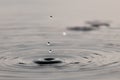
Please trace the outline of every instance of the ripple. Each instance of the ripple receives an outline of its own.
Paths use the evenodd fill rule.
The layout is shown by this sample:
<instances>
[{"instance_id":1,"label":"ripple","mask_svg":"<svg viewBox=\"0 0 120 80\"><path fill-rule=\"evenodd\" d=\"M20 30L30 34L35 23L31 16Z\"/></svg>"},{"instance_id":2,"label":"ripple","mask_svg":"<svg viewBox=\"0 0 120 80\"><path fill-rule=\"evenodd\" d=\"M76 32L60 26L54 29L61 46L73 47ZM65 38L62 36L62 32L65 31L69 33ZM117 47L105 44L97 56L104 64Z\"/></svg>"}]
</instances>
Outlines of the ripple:
<instances>
[{"instance_id":1,"label":"ripple","mask_svg":"<svg viewBox=\"0 0 120 80\"><path fill-rule=\"evenodd\" d=\"M13 50L5 52L2 54L1 52L0 59L0 72L12 73L23 73L27 75L28 76L23 75L21 76L17 74L15 74L15 76L22 77L27 77L31 78L30 74L34 75L32 77L42 78L46 79L46 76L48 76L43 74L48 74L52 77L50 79L54 78L53 74L58 76L56 78L62 77L64 76L58 74L78 74L72 77L78 76L76 77L85 76L99 74L100 74L105 70L109 70L117 68L120 64L120 59L119 54L115 52L103 51L104 50L98 51L93 50L79 49L57 49L55 50L55 54L49 54L47 50L34 49L30 49L28 50ZM55 61L60 61L60 63L54 64L43 64L41 65L34 62L38 60L43 60L47 58L52 59ZM92 74L87 74L90 73ZM49 74L50 72L51 74Z\"/></svg>"}]
</instances>

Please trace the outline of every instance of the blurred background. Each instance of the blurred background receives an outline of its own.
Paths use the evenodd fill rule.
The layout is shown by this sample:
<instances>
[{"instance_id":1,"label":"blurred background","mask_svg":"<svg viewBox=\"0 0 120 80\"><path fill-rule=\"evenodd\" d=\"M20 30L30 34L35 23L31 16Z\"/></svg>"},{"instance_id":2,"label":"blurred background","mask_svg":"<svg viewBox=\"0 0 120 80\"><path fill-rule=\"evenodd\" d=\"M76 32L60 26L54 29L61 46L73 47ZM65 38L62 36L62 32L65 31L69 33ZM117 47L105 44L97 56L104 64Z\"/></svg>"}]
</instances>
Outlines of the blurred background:
<instances>
[{"instance_id":1,"label":"blurred background","mask_svg":"<svg viewBox=\"0 0 120 80\"><path fill-rule=\"evenodd\" d=\"M49 26L54 26L58 27L72 25L80 25L83 21L88 20L97 20L95 19L102 20L111 20L117 22L119 22L120 18L119 16L120 12L119 8L120 2L119 0L82 0L0 0L0 27L4 27L2 26L8 27L9 24L9 27L15 25L18 27L20 27L21 24L25 26L29 25L30 26ZM53 22L50 21L49 16L53 16L54 20Z\"/></svg>"}]
</instances>

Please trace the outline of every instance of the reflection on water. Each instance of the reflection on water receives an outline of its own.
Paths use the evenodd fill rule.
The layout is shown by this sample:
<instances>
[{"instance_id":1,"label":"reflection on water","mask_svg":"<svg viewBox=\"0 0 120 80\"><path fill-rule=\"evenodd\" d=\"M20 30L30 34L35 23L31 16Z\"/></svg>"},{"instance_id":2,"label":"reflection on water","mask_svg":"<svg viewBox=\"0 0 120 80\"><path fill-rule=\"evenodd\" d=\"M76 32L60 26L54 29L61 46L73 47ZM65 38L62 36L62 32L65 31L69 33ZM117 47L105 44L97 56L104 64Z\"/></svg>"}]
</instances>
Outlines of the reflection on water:
<instances>
[{"instance_id":1,"label":"reflection on water","mask_svg":"<svg viewBox=\"0 0 120 80\"><path fill-rule=\"evenodd\" d=\"M94 0L90 1L69 0L63 1L65 0L54 0L50 1L46 0L45 1L41 0L10 0L12 1L5 0L1 0L0 3L0 18L0 65L0 79L5 80L13 79L16 80L24 80L28 79L43 80L81 80L79 79L86 80L107 80L105 79L114 80L119 80L119 76L120 72L119 70L120 62L120 45L119 40L120 42L119 33L120 31L117 23L119 19L116 20L117 13L120 13L114 9L118 5L118 1L111 0L108 4L108 0L102 1L98 1ZM105 22L101 22L109 19L116 23L109 24ZM101 21L94 21L92 21L97 19ZM83 24L85 20L87 23ZM116 6L110 6L115 4ZM84 14L88 12L90 14ZM104 14L100 13L103 12ZM114 16L113 13L111 13L114 12Z\"/></svg>"}]
</instances>

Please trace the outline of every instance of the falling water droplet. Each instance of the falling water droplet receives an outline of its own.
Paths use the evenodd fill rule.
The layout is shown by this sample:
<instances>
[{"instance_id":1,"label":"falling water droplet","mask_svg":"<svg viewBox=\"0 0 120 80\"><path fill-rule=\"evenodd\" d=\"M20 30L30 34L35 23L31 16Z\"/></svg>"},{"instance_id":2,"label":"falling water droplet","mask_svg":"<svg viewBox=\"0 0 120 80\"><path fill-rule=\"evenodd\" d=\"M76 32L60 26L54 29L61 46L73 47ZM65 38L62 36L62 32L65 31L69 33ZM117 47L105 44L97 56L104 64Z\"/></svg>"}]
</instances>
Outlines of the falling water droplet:
<instances>
[{"instance_id":1,"label":"falling water droplet","mask_svg":"<svg viewBox=\"0 0 120 80\"><path fill-rule=\"evenodd\" d=\"M64 37L65 36L68 34L65 32L62 33Z\"/></svg>"},{"instance_id":2,"label":"falling water droplet","mask_svg":"<svg viewBox=\"0 0 120 80\"><path fill-rule=\"evenodd\" d=\"M49 53L53 53L54 51L53 50L49 50Z\"/></svg>"},{"instance_id":3,"label":"falling water droplet","mask_svg":"<svg viewBox=\"0 0 120 80\"><path fill-rule=\"evenodd\" d=\"M49 42L47 42L47 45L50 46L52 44Z\"/></svg>"}]
</instances>

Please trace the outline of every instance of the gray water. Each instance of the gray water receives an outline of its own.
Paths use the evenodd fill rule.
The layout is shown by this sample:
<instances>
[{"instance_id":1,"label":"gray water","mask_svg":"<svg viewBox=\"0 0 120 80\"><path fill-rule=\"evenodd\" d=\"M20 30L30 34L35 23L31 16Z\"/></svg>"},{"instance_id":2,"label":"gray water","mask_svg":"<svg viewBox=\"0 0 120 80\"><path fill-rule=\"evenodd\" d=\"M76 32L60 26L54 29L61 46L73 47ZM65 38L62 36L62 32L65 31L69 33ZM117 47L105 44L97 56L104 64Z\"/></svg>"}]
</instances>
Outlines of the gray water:
<instances>
[{"instance_id":1,"label":"gray water","mask_svg":"<svg viewBox=\"0 0 120 80\"><path fill-rule=\"evenodd\" d=\"M119 20L120 20L119 15L120 14L119 7L119 0L89 0L91 1L85 0L0 0L0 80L58 80L114 80L119 80L120 68L120 53L119 55L120 49L120 37L119 31L120 33ZM80 31L68 30L67 27L81 26L85 25L85 21L93 21L95 20L106 21L110 22L111 26L110 27L102 26L93 30L89 31ZM33 62L36 60L42 59L46 57L51 57L61 61L63 62L59 64L51 64L42 66ZM49 50L53 50L53 52L49 54ZM50 41L50 45L46 44Z\"/></svg>"}]
</instances>

